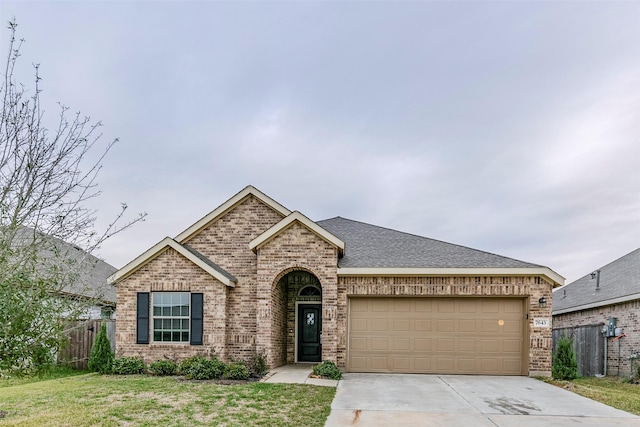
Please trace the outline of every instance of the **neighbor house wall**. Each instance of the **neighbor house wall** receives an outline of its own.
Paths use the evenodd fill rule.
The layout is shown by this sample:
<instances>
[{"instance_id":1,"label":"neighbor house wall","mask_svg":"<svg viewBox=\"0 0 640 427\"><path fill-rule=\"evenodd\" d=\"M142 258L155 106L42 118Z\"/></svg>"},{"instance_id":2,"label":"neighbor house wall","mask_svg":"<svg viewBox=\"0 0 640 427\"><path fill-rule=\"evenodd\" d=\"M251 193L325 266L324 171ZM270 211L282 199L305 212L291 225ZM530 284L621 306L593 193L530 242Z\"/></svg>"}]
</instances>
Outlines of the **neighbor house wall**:
<instances>
[{"instance_id":1,"label":"neighbor house wall","mask_svg":"<svg viewBox=\"0 0 640 427\"><path fill-rule=\"evenodd\" d=\"M116 332L116 356L140 356L148 363L167 358L179 361L197 354L214 354L226 359L225 345L226 311L227 287L177 252L169 247L164 252L118 284L117 300L118 314ZM203 293L204 304L203 345L194 347L188 343L155 343L150 338L150 344L136 344L137 292L158 292L169 292L173 291ZM150 337L153 338L152 327L152 319L150 319Z\"/></svg>"},{"instance_id":2,"label":"neighbor house wall","mask_svg":"<svg viewBox=\"0 0 640 427\"><path fill-rule=\"evenodd\" d=\"M348 328L347 298L351 296L403 296L410 297L423 296L427 297L452 296L491 296L520 297L528 299L528 331L524 331L528 341L528 375L533 376L551 376L552 329L533 327L533 318L545 318L551 320L552 284L539 276L504 276L496 277L486 276L452 277L406 277L365 276L359 277L343 276L338 279L338 316L337 334L338 340L337 363L340 368L346 368L346 359ZM538 302L541 297L545 297L547 301L546 307L542 308Z\"/></svg>"},{"instance_id":3,"label":"neighbor house wall","mask_svg":"<svg viewBox=\"0 0 640 427\"><path fill-rule=\"evenodd\" d=\"M631 362L629 358L633 350L640 351L640 300L610 305L553 316L553 328L563 328L594 324L608 324L610 316L617 318L617 327L622 328L625 336L614 341L614 338L608 338L607 375L615 375L628 376L631 372ZM640 360L633 363L636 369L640 364Z\"/></svg>"}]
</instances>

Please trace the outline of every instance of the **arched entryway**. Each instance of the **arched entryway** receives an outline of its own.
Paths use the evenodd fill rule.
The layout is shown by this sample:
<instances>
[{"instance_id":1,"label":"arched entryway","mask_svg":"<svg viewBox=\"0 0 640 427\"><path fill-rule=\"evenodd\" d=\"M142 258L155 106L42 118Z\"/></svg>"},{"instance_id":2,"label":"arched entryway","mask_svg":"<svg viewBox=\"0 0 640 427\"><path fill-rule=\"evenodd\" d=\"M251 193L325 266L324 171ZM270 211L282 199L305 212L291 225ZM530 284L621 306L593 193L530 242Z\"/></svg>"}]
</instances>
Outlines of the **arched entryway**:
<instances>
[{"instance_id":1,"label":"arched entryway","mask_svg":"<svg viewBox=\"0 0 640 427\"><path fill-rule=\"evenodd\" d=\"M322 361L322 345L321 341L322 329L322 287L317 277L308 271L302 270L295 270L287 273L278 280L272 292L272 321L273 331L281 331L273 335L272 348L276 356L277 364L282 364L304 362L316 363Z\"/></svg>"}]
</instances>

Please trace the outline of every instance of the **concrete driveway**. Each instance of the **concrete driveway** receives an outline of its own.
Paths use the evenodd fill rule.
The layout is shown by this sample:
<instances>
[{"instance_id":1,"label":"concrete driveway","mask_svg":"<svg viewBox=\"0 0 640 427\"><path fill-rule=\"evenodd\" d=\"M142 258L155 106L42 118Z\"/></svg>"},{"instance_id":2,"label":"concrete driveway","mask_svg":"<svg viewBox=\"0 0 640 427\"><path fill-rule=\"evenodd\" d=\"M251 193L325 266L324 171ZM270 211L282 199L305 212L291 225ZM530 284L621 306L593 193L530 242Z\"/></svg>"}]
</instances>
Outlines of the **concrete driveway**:
<instances>
[{"instance_id":1,"label":"concrete driveway","mask_svg":"<svg viewBox=\"0 0 640 427\"><path fill-rule=\"evenodd\" d=\"M329 417L325 426L442 426L450 427L461 426L486 427L571 426L576 425L604 427L609 426L640 426L640 417L621 411L535 379L524 377L459 376L379 374L346 374L339 384Z\"/></svg>"}]
</instances>

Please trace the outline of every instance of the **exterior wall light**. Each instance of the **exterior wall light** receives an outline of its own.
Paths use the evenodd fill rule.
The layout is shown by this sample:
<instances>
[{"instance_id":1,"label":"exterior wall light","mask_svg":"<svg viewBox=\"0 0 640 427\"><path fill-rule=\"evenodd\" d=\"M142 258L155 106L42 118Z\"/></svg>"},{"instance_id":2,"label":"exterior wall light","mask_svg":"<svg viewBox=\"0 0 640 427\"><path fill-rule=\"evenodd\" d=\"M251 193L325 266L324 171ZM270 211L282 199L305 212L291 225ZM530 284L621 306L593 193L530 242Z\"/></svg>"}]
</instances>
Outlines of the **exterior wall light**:
<instances>
[{"instance_id":1,"label":"exterior wall light","mask_svg":"<svg viewBox=\"0 0 640 427\"><path fill-rule=\"evenodd\" d=\"M542 297L538 300L540 308L544 308L546 307L547 301L545 297Z\"/></svg>"}]
</instances>

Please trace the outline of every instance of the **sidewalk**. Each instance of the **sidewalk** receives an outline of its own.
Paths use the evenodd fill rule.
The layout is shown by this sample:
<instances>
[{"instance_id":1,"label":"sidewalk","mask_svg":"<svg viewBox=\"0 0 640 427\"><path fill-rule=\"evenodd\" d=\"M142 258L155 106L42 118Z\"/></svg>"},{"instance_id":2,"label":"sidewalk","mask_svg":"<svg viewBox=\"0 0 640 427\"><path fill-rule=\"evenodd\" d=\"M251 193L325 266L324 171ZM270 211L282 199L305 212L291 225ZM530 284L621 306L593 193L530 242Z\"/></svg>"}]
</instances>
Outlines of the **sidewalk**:
<instances>
[{"instance_id":1,"label":"sidewalk","mask_svg":"<svg viewBox=\"0 0 640 427\"><path fill-rule=\"evenodd\" d=\"M269 371L261 380L261 382L270 383L306 384L321 386L337 387L339 381L330 379L310 378L309 376L312 371L312 365L304 364L298 364L294 365L284 365Z\"/></svg>"}]
</instances>

